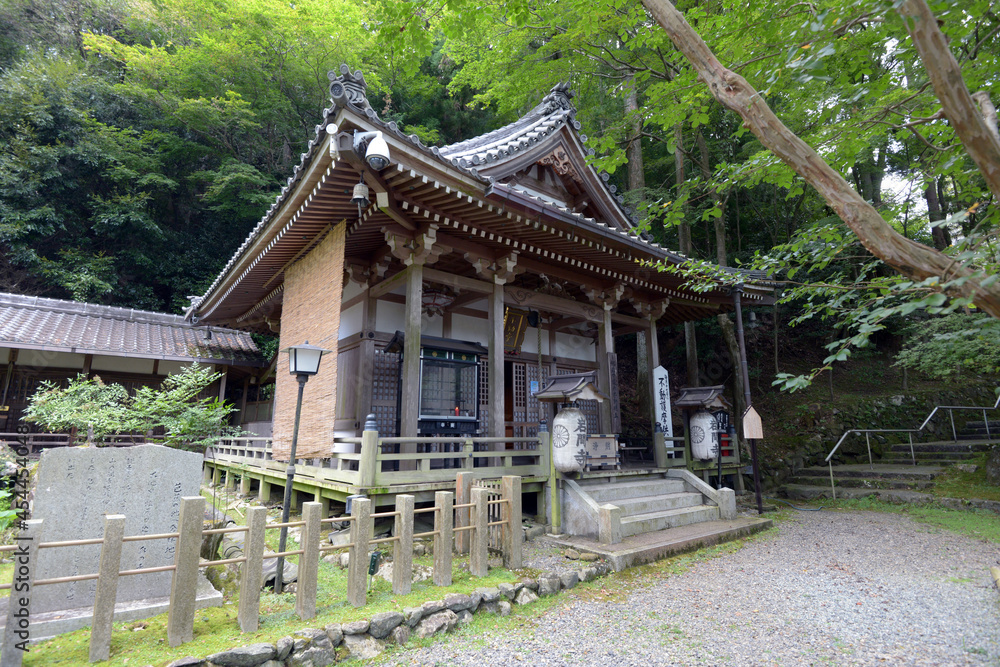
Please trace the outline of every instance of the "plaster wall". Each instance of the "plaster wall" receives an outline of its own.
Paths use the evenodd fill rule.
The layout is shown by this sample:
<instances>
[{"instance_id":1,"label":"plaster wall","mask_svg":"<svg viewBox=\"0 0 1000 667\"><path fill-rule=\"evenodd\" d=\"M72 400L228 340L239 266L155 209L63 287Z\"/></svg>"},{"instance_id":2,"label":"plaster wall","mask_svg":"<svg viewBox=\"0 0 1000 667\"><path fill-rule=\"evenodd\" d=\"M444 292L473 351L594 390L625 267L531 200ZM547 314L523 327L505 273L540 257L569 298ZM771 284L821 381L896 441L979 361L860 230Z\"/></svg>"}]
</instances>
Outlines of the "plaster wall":
<instances>
[{"instance_id":1,"label":"plaster wall","mask_svg":"<svg viewBox=\"0 0 1000 667\"><path fill-rule=\"evenodd\" d=\"M178 373L189 366L191 364L187 362L167 361L160 361L158 368L158 373L161 375L170 375Z\"/></svg>"},{"instance_id":2,"label":"plaster wall","mask_svg":"<svg viewBox=\"0 0 1000 667\"><path fill-rule=\"evenodd\" d=\"M597 358L597 347L592 339L581 336L559 332L556 336L556 340L555 349L553 353L558 359L570 359L596 362Z\"/></svg>"},{"instance_id":3,"label":"plaster wall","mask_svg":"<svg viewBox=\"0 0 1000 667\"><path fill-rule=\"evenodd\" d=\"M17 366L21 368L27 367L44 368L58 368L82 370L84 366L84 355L71 353L37 350L29 350L21 349L18 355Z\"/></svg>"},{"instance_id":4,"label":"plaster wall","mask_svg":"<svg viewBox=\"0 0 1000 667\"><path fill-rule=\"evenodd\" d=\"M119 372L141 374L152 374L154 367L154 359L148 359L99 356L95 355L92 361L91 367L91 371L97 373L102 371L113 372Z\"/></svg>"},{"instance_id":5,"label":"plaster wall","mask_svg":"<svg viewBox=\"0 0 1000 667\"><path fill-rule=\"evenodd\" d=\"M340 312L339 340L343 340L361 333L363 326L363 320L364 304L358 303Z\"/></svg>"},{"instance_id":6,"label":"plaster wall","mask_svg":"<svg viewBox=\"0 0 1000 667\"><path fill-rule=\"evenodd\" d=\"M479 343L483 345L488 345L488 320L477 318L465 315L452 314L452 339Z\"/></svg>"}]
</instances>

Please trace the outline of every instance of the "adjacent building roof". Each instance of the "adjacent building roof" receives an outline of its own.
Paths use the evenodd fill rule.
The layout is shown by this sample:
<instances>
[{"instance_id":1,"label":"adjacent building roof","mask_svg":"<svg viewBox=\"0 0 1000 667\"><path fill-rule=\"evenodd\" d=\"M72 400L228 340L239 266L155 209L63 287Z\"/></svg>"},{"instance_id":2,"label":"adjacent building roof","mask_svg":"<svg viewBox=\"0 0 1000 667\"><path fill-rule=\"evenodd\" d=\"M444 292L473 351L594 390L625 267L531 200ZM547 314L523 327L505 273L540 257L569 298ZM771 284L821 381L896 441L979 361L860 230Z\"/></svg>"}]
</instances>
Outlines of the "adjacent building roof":
<instances>
[{"instance_id":1,"label":"adjacent building roof","mask_svg":"<svg viewBox=\"0 0 1000 667\"><path fill-rule=\"evenodd\" d=\"M197 327L186 321L183 316L0 292L0 347L182 361L196 360L218 364L263 367L267 364L248 333L216 327Z\"/></svg>"}]
</instances>

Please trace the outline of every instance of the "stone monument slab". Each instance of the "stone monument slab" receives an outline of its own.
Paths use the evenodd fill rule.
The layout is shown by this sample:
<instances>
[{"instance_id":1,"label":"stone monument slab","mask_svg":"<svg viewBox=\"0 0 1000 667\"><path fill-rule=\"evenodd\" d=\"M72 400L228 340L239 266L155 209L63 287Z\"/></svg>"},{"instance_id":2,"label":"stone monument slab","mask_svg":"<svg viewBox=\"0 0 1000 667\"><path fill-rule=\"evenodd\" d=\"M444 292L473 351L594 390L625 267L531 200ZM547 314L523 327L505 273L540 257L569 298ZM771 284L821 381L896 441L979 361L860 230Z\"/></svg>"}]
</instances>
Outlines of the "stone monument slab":
<instances>
[{"instance_id":1,"label":"stone monument slab","mask_svg":"<svg viewBox=\"0 0 1000 667\"><path fill-rule=\"evenodd\" d=\"M154 444L130 447L69 447L48 449L43 452L35 477L31 519L43 519L42 542L51 542L102 538L105 514L125 515L125 537L177 532L181 497L199 495L203 456ZM89 624L89 612L95 601L96 580L32 586L30 604L31 619L82 617L78 627ZM162 612L164 599L169 599L172 573L168 571L122 577L118 583L116 620L120 620L118 610L126 617L142 618L141 608L148 607L151 615ZM99 571L101 544L40 549L38 556L36 580L91 574ZM173 565L177 539L157 539L146 541L126 541L122 546L120 571ZM209 587L199 587L200 607L216 592ZM68 631L58 624L60 629L46 634Z\"/></svg>"}]
</instances>

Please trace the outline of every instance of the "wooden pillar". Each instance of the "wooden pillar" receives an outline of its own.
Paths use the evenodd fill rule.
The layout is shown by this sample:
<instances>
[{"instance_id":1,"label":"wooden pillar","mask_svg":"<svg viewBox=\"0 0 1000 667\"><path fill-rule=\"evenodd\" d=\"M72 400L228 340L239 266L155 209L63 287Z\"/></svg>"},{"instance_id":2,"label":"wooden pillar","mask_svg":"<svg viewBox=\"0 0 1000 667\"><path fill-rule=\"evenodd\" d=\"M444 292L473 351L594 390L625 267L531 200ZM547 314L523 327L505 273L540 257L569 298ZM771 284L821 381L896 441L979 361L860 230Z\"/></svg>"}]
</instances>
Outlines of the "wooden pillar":
<instances>
[{"instance_id":1,"label":"wooden pillar","mask_svg":"<svg viewBox=\"0 0 1000 667\"><path fill-rule=\"evenodd\" d=\"M418 433L420 369L423 264L415 263L406 268L405 336L403 353L400 401L400 436L405 437L416 437ZM418 449L416 443L401 443L399 453L415 454ZM417 470L418 461L399 461L399 470Z\"/></svg>"},{"instance_id":2,"label":"wooden pillar","mask_svg":"<svg viewBox=\"0 0 1000 667\"><path fill-rule=\"evenodd\" d=\"M403 437L413 437L417 435L419 408L418 402L419 398L422 298L422 287L423 265L416 263L406 269L405 336L403 355L402 385L400 415L401 419L400 432Z\"/></svg>"},{"instance_id":3,"label":"wooden pillar","mask_svg":"<svg viewBox=\"0 0 1000 667\"><path fill-rule=\"evenodd\" d=\"M611 392L615 391L611 381L610 355L614 353L614 343L611 319L611 310L606 305L603 310L603 319L599 325L598 342L598 361L599 367L598 374L599 390L608 395L609 400L603 401L600 405L601 422L600 427L602 433L610 433L616 421L613 411L614 398Z\"/></svg>"},{"instance_id":4,"label":"wooden pillar","mask_svg":"<svg viewBox=\"0 0 1000 667\"><path fill-rule=\"evenodd\" d=\"M355 419L358 431L363 427L367 416L371 411L374 369L375 347L374 335L376 327L377 299L370 297L370 291L363 302L362 327L362 340L359 351L360 355L355 400L356 410Z\"/></svg>"},{"instance_id":5,"label":"wooden pillar","mask_svg":"<svg viewBox=\"0 0 1000 667\"><path fill-rule=\"evenodd\" d=\"M646 370L646 378L647 390L649 398L649 414L651 426L651 432L655 432L656 422L656 412L657 396L654 370L659 364L659 354L656 322L652 317L648 317L648 329L646 333L647 341Z\"/></svg>"},{"instance_id":6,"label":"wooden pillar","mask_svg":"<svg viewBox=\"0 0 1000 667\"><path fill-rule=\"evenodd\" d=\"M238 425L242 425L246 420L246 407L250 384L250 375L244 378L242 394L238 413L239 423Z\"/></svg>"},{"instance_id":7,"label":"wooden pillar","mask_svg":"<svg viewBox=\"0 0 1000 667\"><path fill-rule=\"evenodd\" d=\"M225 400L225 396L227 385L227 380L228 376L226 367L218 364L214 367L215 372L222 373L219 382L219 395L218 397L220 402Z\"/></svg>"},{"instance_id":8,"label":"wooden pillar","mask_svg":"<svg viewBox=\"0 0 1000 667\"><path fill-rule=\"evenodd\" d=\"M491 437L505 437L504 372L504 286L495 282L493 291L489 296L488 302L489 352L488 417L489 421L488 432Z\"/></svg>"}]
</instances>

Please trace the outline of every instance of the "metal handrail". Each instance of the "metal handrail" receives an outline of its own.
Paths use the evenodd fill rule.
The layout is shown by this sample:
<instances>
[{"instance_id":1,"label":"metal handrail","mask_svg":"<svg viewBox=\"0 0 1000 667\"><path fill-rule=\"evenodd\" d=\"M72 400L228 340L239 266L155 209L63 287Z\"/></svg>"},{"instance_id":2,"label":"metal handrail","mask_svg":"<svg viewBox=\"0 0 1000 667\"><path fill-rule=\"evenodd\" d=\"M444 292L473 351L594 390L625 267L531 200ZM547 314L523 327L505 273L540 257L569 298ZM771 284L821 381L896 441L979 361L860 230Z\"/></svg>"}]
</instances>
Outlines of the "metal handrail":
<instances>
[{"instance_id":1,"label":"metal handrail","mask_svg":"<svg viewBox=\"0 0 1000 667\"><path fill-rule=\"evenodd\" d=\"M873 469L873 462L870 444L870 433L908 433L912 464L916 465L915 453L913 445L913 434L922 432L939 410L948 410L953 434L953 442L958 442L957 433L953 414L954 410L982 410L987 440L992 439L989 428L989 421L986 415L986 410L997 410L1000 406L1000 394L996 401L992 407L976 406L953 406L943 405L935 406L918 428L912 429L852 429L845 431L825 459L830 468L831 488L835 499L832 465L831 459L848 435L855 433L864 433L866 437L866 444L868 452L870 468Z\"/></svg>"}]
</instances>

